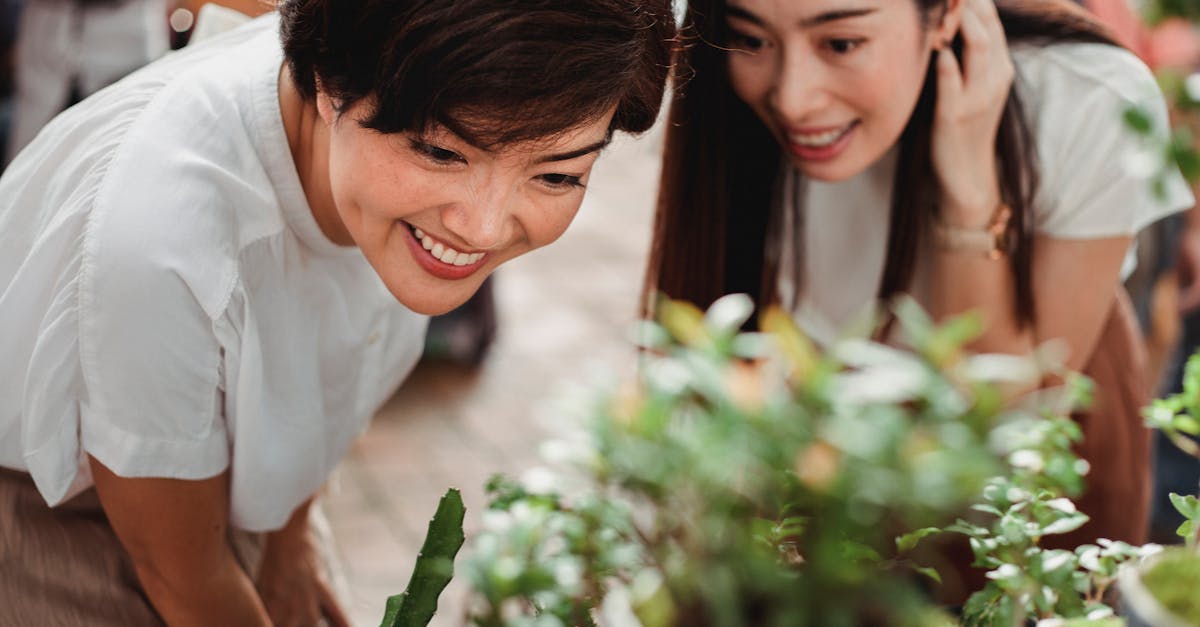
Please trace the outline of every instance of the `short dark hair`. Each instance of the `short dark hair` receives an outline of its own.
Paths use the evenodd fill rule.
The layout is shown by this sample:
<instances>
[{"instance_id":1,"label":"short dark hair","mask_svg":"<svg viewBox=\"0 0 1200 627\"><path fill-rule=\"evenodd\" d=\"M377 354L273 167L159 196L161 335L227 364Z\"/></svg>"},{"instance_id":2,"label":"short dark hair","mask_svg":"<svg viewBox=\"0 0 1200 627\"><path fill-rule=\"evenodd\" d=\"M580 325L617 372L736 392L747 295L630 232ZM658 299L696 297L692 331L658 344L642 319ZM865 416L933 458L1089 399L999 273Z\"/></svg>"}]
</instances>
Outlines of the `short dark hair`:
<instances>
[{"instance_id":1,"label":"short dark hair","mask_svg":"<svg viewBox=\"0 0 1200 627\"><path fill-rule=\"evenodd\" d=\"M318 84L342 109L367 98L373 112L359 123L381 132L424 131L437 122L477 146L488 147L552 136L581 125L616 107L611 129L637 133L648 129L659 114L676 31L670 0L283 0L279 5L281 39L291 74L302 96L313 99Z\"/></svg>"}]
</instances>

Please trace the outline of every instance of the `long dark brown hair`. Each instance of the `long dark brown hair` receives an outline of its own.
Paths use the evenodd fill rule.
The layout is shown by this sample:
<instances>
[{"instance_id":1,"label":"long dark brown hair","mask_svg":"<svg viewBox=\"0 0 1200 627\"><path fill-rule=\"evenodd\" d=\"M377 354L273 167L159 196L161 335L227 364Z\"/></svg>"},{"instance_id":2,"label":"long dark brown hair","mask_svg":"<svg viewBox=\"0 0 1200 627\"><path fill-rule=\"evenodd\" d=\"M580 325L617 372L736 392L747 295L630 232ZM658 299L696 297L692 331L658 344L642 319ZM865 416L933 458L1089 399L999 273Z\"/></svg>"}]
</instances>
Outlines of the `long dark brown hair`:
<instances>
[{"instance_id":1,"label":"long dark brown hair","mask_svg":"<svg viewBox=\"0 0 1200 627\"><path fill-rule=\"evenodd\" d=\"M725 68L725 0L691 0L683 28L687 41L677 68L676 89L670 112L657 213L645 286L643 314L652 315L656 292L705 306L727 293L749 293L760 306L779 302L777 287L781 264L783 208L780 195L781 150L769 131L731 88ZM884 303L910 288L922 235L937 211L939 185L931 166L930 149L936 89L936 65L931 62L919 100L899 141L899 156L892 196L889 236L884 272L876 295ZM1015 316L1021 325L1032 325L1034 318L1031 273L1033 238L1033 204L1039 178L1035 147L1016 87L1009 94L997 135L996 150L1002 199L1012 208L1008 256L1016 287ZM997 6L1009 43L1028 42L1039 46L1075 41L1117 45L1107 30L1069 0L997 0ZM945 0L915 0L926 24L945 7ZM961 59L962 43L958 38L953 47Z\"/></svg>"}]
</instances>

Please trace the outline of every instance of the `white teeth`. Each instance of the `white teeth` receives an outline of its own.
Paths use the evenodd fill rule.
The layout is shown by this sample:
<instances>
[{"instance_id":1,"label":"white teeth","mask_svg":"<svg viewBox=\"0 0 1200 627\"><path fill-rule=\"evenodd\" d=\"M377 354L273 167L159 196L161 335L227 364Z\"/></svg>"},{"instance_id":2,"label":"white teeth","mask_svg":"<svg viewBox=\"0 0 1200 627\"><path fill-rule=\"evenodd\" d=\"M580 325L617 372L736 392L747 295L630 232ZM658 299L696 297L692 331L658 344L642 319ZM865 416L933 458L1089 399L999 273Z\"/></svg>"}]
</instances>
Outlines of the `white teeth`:
<instances>
[{"instance_id":1,"label":"white teeth","mask_svg":"<svg viewBox=\"0 0 1200 627\"><path fill-rule=\"evenodd\" d=\"M416 227L412 227L412 231L425 250L429 251L432 256L449 265L459 266L472 265L478 262L486 253L467 253L457 251L434 239Z\"/></svg>"},{"instance_id":2,"label":"white teeth","mask_svg":"<svg viewBox=\"0 0 1200 627\"><path fill-rule=\"evenodd\" d=\"M794 133L789 135L790 140L795 143L803 146L812 147L822 147L830 145L843 136L851 128L847 126L838 129L814 134L806 134Z\"/></svg>"}]
</instances>

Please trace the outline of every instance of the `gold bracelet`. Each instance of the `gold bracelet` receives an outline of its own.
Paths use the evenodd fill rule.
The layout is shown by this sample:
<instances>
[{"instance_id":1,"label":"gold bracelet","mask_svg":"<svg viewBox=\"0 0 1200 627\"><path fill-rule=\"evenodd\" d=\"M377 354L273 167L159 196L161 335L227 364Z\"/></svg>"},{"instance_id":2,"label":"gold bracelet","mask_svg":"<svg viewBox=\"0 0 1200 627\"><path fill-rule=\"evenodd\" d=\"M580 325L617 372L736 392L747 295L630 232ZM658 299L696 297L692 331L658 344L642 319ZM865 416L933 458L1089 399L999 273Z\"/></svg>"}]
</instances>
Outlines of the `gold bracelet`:
<instances>
[{"instance_id":1,"label":"gold bracelet","mask_svg":"<svg viewBox=\"0 0 1200 627\"><path fill-rule=\"evenodd\" d=\"M1008 228L1012 215L1012 210L1007 204L1001 203L997 207L989 221L988 225L982 229L970 229L947 225L936 219L934 223L934 232L936 244L943 250L955 252L971 252L982 253L990 259L996 260L1008 255Z\"/></svg>"}]
</instances>

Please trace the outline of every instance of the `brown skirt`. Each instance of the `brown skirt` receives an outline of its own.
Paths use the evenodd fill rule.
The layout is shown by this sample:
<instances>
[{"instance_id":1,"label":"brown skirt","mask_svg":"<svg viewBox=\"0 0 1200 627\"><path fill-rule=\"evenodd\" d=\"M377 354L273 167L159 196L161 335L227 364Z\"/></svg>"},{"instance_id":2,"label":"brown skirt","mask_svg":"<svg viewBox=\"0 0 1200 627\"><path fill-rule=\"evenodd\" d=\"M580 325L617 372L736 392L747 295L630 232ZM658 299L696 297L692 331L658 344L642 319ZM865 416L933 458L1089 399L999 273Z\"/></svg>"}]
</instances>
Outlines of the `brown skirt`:
<instances>
[{"instance_id":1,"label":"brown skirt","mask_svg":"<svg viewBox=\"0 0 1200 627\"><path fill-rule=\"evenodd\" d=\"M0 468L0 626L73 627L77 626L116 627L160 626L164 624L141 589L130 558L119 542L107 519L94 489L90 489L53 509L47 506L28 474ZM261 555L263 534L234 530L230 535L230 542L241 565L253 576Z\"/></svg>"},{"instance_id":2,"label":"brown skirt","mask_svg":"<svg viewBox=\"0 0 1200 627\"><path fill-rule=\"evenodd\" d=\"M1067 534L1044 537L1042 547L1072 550L1081 544L1092 544L1102 537L1138 545L1146 541L1151 487L1150 432L1145 425L1140 411L1150 402L1149 385L1146 381L1147 354L1144 340L1127 294L1122 287L1118 292L1092 354L1083 371L1094 382L1093 401L1087 411L1071 415L1081 427L1083 438L1075 447L1075 453L1090 464L1084 493L1074 500L1078 509L1089 516L1089 521L1077 530ZM953 605L962 604L971 592L982 589L987 582L984 569L971 567L973 555L964 536L946 537L923 558L937 566L943 575L943 583L936 591L941 602Z\"/></svg>"}]
</instances>

